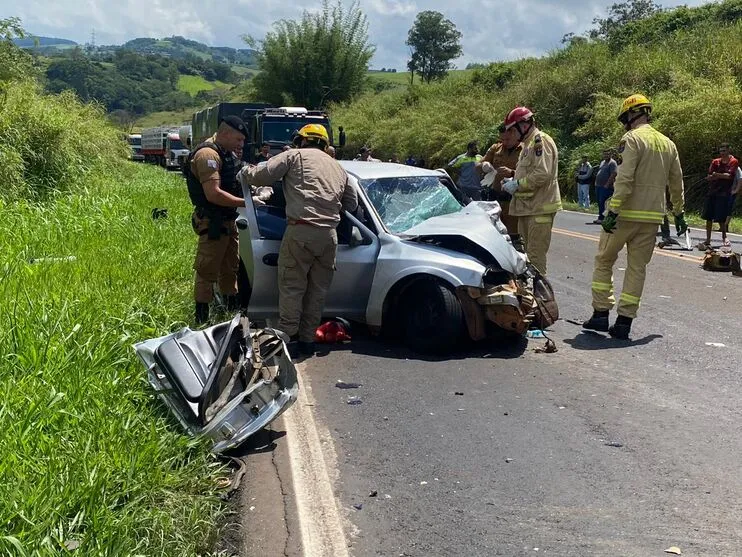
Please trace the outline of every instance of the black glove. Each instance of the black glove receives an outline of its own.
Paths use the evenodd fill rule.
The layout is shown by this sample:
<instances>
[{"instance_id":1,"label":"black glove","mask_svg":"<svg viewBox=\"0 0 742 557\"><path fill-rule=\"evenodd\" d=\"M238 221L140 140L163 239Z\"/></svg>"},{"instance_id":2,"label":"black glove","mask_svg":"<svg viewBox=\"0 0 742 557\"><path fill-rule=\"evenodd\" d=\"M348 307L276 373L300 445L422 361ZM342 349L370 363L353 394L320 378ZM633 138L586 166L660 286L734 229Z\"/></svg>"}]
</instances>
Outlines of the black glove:
<instances>
[{"instance_id":1,"label":"black glove","mask_svg":"<svg viewBox=\"0 0 742 557\"><path fill-rule=\"evenodd\" d=\"M615 228L616 228L617 224L618 213L616 213L609 211L605 216L601 224L604 231L608 233L612 233Z\"/></svg>"},{"instance_id":2,"label":"black glove","mask_svg":"<svg viewBox=\"0 0 742 557\"><path fill-rule=\"evenodd\" d=\"M679 213L681 214L675 215L675 224L676 228L677 236L683 235L688 230L688 226L686 222L684 217L684 213Z\"/></svg>"}]
</instances>

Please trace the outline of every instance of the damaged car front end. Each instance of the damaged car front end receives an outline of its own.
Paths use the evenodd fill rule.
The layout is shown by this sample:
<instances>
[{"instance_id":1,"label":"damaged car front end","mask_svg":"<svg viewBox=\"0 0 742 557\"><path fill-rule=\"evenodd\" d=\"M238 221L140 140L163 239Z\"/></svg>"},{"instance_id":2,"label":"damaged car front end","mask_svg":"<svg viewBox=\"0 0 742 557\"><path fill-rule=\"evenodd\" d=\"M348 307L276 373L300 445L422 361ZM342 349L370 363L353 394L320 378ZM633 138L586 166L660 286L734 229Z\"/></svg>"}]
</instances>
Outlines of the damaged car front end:
<instances>
[{"instance_id":1,"label":"damaged car front end","mask_svg":"<svg viewBox=\"0 0 742 557\"><path fill-rule=\"evenodd\" d=\"M146 369L149 383L190 435L210 438L213 452L220 453L237 446L275 419L295 401L298 393L297 372L286 348L285 334L272 329L252 329L246 316L238 313L232 320L197 331L186 328L171 334L137 343L134 348Z\"/></svg>"}]
</instances>

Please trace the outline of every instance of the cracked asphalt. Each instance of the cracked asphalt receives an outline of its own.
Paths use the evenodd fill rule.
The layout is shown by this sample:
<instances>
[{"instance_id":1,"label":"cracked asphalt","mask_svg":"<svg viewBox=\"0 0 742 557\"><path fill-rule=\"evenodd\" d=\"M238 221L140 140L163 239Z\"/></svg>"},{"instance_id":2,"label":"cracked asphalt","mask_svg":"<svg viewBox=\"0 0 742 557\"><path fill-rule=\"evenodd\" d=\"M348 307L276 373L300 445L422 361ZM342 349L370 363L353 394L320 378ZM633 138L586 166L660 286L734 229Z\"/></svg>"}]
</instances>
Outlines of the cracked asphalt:
<instances>
[{"instance_id":1,"label":"cracked asphalt","mask_svg":"<svg viewBox=\"0 0 742 557\"><path fill-rule=\"evenodd\" d=\"M512 556L544 554L566 556L661 556L671 545L692 556L742 556L742 474L739 462L742 443L740 383L742 280L725 273L710 273L699 269L700 252L655 253L630 343L583 332L577 324L590 315L590 281L599 228L586 224L592 217L566 212L558 214L549 261L549 276L557 293L562 319L549 331L559 350L554 354L535 353L543 338L504 346L478 345L445 360L425 359L404 349L362 335L304 363L304 385L312 391L314 420L330 434L334 451L330 476L351 556ZM621 257L615 271L618 293L626 259ZM337 389L337 380L362 384L356 389ZM362 404L347 404L352 396L361 398ZM742 251L739 237L733 237L736 251ZM276 554L285 554L283 540Z\"/></svg>"}]
</instances>

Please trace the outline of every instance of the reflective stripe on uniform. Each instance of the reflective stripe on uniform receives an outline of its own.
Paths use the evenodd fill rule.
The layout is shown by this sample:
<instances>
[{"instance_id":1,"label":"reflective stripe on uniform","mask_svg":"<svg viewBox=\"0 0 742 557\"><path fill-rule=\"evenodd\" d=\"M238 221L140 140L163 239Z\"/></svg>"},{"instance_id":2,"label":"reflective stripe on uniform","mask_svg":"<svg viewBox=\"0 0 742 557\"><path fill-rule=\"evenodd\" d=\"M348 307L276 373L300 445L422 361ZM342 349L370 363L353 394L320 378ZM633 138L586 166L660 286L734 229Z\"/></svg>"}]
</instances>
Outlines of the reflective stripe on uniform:
<instances>
[{"instance_id":1,"label":"reflective stripe on uniform","mask_svg":"<svg viewBox=\"0 0 742 557\"><path fill-rule=\"evenodd\" d=\"M535 192L517 192L517 190L513 197L520 198L529 198L534 196Z\"/></svg>"},{"instance_id":2,"label":"reflective stripe on uniform","mask_svg":"<svg viewBox=\"0 0 742 557\"><path fill-rule=\"evenodd\" d=\"M534 220L535 220L536 223L541 224L548 224L552 222L552 217L550 216L535 216Z\"/></svg>"},{"instance_id":3,"label":"reflective stripe on uniform","mask_svg":"<svg viewBox=\"0 0 742 557\"><path fill-rule=\"evenodd\" d=\"M606 292L611 292L614 286L610 283L605 283L592 281L592 289L597 291Z\"/></svg>"},{"instance_id":4,"label":"reflective stripe on uniform","mask_svg":"<svg viewBox=\"0 0 742 557\"><path fill-rule=\"evenodd\" d=\"M637 221L653 223L655 222L659 223L663 221L664 213L653 211L625 210L618 215L626 219L638 220Z\"/></svg>"},{"instance_id":5,"label":"reflective stripe on uniform","mask_svg":"<svg viewBox=\"0 0 742 557\"><path fill-rule=\"evenodd\" d=\"M551 213L556 212L562 210L562 206L561 202L555 202L557 203L546 204L542 206L542 210L547 213Z\"/></svg>"},{"instance_id":6,"label":"reflective stripe on uniform","mask_svg":"<svg viewBox=\"0 0 742 557\"><path fill-rule=\"evenodd\" d=\"M526 186L527 184L527 178L523 177L525 178L519 178L518 181L519 186Z\"/></svg>"},{"instance_id":7,"label":"reflective stripe on uniform","mask_svg":"<svg viewBox=\"0 0 742 557\"><path fill-rule=\"evenodd\" d=\"M623 292L622 292L620 296L620 300L629 303L639 305L640 303L640 297L634 296L630 294Z\"/></svg>"},{"instance_id":8,"label":"reflective stripe on uniform","mask_svg":"<svg viewBox=\"0 0 742 557\"><path fill-rule=\"evenodd\" d=\"M609 207L612 208L619 209L622 203L622 200L621 200L613 198L609 201Z\"/></svg>"}]
</instances>

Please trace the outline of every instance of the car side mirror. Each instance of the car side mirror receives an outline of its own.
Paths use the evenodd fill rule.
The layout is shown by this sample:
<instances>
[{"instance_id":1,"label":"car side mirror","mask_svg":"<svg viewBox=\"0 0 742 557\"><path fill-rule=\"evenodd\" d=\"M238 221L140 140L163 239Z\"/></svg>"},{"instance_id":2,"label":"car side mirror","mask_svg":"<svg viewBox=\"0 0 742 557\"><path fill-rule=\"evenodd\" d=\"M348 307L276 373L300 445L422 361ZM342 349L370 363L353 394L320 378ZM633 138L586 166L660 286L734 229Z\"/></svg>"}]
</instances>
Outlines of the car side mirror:
<instances>
[{"instance_id":1,"label":"car side mirror","mask_svg":"<svg viewBox=\"0 0 742 557\"><path fill-rule=\"evenodd\" d=\"M243 217L240 217L236 219L235 224L236 222L236 227L240 230L246 230L248 227L248 223L247 219Z\"/></svg>"},{"instance_id":2,"label":"car side mirror","mask_svg":"<svg viewBox=\"0 0 742 557\"><path fill-rule=\"evenodd\" d=\"M353 248L363 244L364 240L363 236L360 230L357 226L353 226L351 232L349 243L349 247Z\"/></svg>"}]
</instances>

